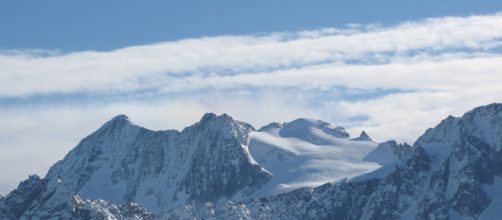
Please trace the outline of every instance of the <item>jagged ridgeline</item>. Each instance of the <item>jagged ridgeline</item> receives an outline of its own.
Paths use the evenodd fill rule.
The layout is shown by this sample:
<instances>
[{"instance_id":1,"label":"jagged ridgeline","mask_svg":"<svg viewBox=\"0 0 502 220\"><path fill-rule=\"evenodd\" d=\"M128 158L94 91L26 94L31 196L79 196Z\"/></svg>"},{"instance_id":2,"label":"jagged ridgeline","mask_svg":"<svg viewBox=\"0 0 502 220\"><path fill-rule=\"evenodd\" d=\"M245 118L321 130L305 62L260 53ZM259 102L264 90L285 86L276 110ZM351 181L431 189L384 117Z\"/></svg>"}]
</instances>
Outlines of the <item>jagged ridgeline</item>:
<instances>
[{"instance_id":1,"label":"jagged ridgeline","mask_svg":"<svg viewBox=\"0 0 502 220\"><path fill-rule=\"evenodd\" d=\"M205 114L199 122L180 131L152 131L135 125L125 116L121 115L114 118L83 140L60 161L52 166L45 177L31 176L5 197L0 197L0 219L474 219L497 219L502 213L498 207L502 202L502 104L494 104L473 109L459 118L448 117L435 127L426 131L413 145L399 144L392 140L378 145L366 132L353 139L343 127L312 119L299 119L285 123L272 123L258 130L246 123L235 120L227 115Z\"/></svg>"}]
</instances>

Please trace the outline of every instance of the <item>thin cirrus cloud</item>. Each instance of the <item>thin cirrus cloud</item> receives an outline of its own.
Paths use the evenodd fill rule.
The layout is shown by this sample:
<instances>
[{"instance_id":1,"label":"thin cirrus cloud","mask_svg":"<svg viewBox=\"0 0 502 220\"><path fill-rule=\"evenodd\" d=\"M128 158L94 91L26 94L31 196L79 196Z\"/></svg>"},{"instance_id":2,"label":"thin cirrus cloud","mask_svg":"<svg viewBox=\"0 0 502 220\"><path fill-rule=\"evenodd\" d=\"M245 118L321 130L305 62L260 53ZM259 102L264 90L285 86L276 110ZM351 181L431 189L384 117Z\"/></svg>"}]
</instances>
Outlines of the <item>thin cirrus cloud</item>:
<instances>
[{"instance_id":1,"label":"thin cirrus cloud","mask_svg":"<svg viewBox=\"0 0 502 220\"><path fill-rule=\"evenodd\" d=\"M228 113L237 119L249 122L258 127L272 121L287 121L300 117L318 118L344 126L354 135L365 129L375 140L382 141L389 139L412 142L427 128L433 126L449 114L458 115L476 106L501 101L502 86L502 14L462 17L446 17L407 22L393 26L369 25L350 25L346 28L331 28L298 32L289 32L254 35L209 37L130 47L106 52L88 51L68 53L38 50L13 50L0 52L0 163L0 194L5 194L29 174L36 173L43 175L51 164L60 159L81 139L116 114L128 114L133 122L152 129L180 129L197 121L204 112Z\"/></svg>"}]
</instances>

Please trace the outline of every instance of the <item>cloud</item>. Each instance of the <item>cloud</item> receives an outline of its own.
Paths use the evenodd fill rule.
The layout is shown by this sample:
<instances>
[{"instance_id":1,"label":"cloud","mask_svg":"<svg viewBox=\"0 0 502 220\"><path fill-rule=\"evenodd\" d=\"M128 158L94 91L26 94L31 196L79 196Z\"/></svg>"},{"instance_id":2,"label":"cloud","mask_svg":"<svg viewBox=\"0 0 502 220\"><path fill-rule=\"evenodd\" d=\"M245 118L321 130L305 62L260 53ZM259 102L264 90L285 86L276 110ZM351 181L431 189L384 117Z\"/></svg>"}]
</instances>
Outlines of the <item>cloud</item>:
<instances>
[{"instance_id":1,"label":"cloud","mask_svg":"<svg viewBox=\"0 0 502 220\"><path fill-rule=\"evenodd\" d=\"M43 55L27 52L5 53L0 56L0 97L11 97L58 93L99 92L121 92L151 90L174 85L165 79L159 83L157 79L185 78L187 77L213 75L234 75L244 72L280 70L317 65L325 63L336 64L379 62L389 63L394 58L421 53L428 56L453 50L467 50L484 51L500 45L502 38L502 14L481 16L438 18L406 23L390 27L375 27L371 25L348 29L325 29L291 33L275 33L259 36L226 36L183 40L142 46L134 46L108 52L85 51L65 54Z\"/></svg>"},{"instance_id":2,"label":"cloud","mask_svg":"<svg viewBox=\"0 0 502 220\"><path fill-rule=\"evenodd\" d=\"M52 163L60 159L83 138L116 114L127 114L135 123L154 130L179 129L194 123L206 112L228 113L236 119L248 122L258 128L272 121L289 121L299 117L316 118L347 127L353 136L365 129L374 140L383 141L390 139L412 142L427 128L433 126L449 114L458 116L476 106L501 101L502 87L502 14L465 17L444 17L404 23L394 26L354 25L346 29L331 28L298 32L273 33L260 35L226 36L191 39L140 46L134 46L107 52L87 51L68 53L58 51L26 50L0 51L0 193L4 194L13 189L18 182L32 173L44 174Z\"/></svg>"},{"instance_id":3,"label":"cloud","mask_svg":"<svg viewBox=\"0 0 502 220\"><path fill-rule=\"evenodd\" d=\"M431 89L438 90L463 88L474 83L488 83L494 85L501 83L502 79L495 74L502 68L502 56L489 56L491 57L461 58L451 58L440 60L425 60L410 63L400 62L394 62L386 64L368 65L343 65L331 64L315 66L310 66L306 68L247 74L242 74L226 76L192 76L179 79L175 78L167 78L172 84L166 84L162 88L164 92L170 92L193 91L199 89L228 89L246 87L296 87L300 86L319 89L335 85L363 89L389 88L408 89Z\"/></svg>"}]
</instances>

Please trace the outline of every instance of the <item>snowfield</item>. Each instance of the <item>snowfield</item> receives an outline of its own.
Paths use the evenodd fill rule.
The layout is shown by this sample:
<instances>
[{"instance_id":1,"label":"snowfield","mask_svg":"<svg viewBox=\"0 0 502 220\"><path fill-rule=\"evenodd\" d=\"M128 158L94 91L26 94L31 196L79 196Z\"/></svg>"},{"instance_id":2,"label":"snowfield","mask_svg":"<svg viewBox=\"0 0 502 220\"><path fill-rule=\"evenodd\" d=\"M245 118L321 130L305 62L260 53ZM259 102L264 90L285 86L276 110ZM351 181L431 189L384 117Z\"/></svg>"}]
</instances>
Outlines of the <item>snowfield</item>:
<instances>
[{"instance_id":1,"label":"snowfield","mask_svg":"<svg viewBox=\"0 0 502 220\"><path fill-rule=\"evenodd\" d=\"M276 194L302 187L314 187L329 182L334 182L347 177L356 176L370 171L380 167L378 163L362 161L364 157L377 147L377 143L370 141L354 141L350 139L348 133L341 127L334 128L325 122L309 119L298 119L292 122L281 124L275 123L250 133L249 151L256 162L273 175L272 180L253 195L262 196Z\"/></svg>"}]
</instances>

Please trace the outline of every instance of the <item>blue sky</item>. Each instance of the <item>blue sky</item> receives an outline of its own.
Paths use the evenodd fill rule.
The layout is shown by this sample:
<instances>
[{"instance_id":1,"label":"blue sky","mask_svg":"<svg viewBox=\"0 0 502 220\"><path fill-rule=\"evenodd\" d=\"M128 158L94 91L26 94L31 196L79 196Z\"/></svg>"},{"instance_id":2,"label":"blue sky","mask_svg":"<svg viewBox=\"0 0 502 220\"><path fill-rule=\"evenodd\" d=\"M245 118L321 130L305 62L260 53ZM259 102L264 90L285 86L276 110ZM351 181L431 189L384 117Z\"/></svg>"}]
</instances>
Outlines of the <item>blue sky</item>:
<instances>
[{"instance_id":1,"label":"blue sky","mask_svg":"<svg viewBox=\"0 0 502 220\"><path fill-rule=\"evenodd\" d=\"M65 51L94 50L111 50L133 45L139 45L194 37L292 31L330 27L342 27L351 23L380 23L389 25L424 18L446 16L464 16L476 14L487 14L496 12L502 8L502 0L444 0L440 1L428 0L417 1L407 0L364 1L360 0L342 1L317 0L313 1L290 1L284 0L268 1L264 0L250 1L232 1L228 0L212 1L147 1L101 1L97 0L70 2L61 0L48 1L21 1L3 1L0 6L0 48L7 49L29 48L54 49Z\"/></svg>"},{"instance_id":2,"label":"blue sky","mask_svg":"<svg viewBox=\"0 0 502 220\"><path fill-rule=\"evenodd\" d=\"M383 141L390 139L412 143L428 128L433 126L448 115L458 116L476 106L502 101L502 1L479 1L325 1L251 1L238 4L234 1L200 2L149 1L148 5L124 1L90 1L71 3L64 1L37 2L15 1L0 3L0 172L0 194L5 194L30 174L44 175L51 164L60 159L82 139L115 115L126 114L135 123L154 130L181 129L199 120L205 112L226 113L258 128L272 121L290 121L300 117L320 119L345 128L354 136L365 130L374 140Z\"/></svg>"}]
</instances>

